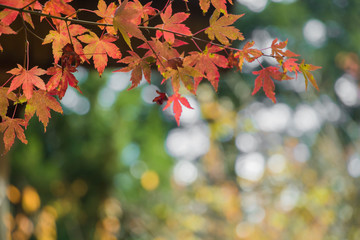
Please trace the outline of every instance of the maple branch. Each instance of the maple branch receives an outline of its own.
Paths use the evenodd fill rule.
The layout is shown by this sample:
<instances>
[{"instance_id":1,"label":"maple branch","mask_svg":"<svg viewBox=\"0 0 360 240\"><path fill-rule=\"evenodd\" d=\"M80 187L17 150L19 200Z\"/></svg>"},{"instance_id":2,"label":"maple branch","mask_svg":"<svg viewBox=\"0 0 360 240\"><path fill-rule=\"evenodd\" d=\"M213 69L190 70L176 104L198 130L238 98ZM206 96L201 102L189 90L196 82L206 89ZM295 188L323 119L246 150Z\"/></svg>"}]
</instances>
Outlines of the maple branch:
<instances>
[{"instance_id":1,"label":"maple branch","mask_svg":"<svg viewBox=\"0 0 360 240\"><path fill-rule=\"evenodd\" d=\"M37 1L38 0L33 0L33 1L23 7L22 6L22 10L23 10L31 5Z\"/></svg>"},{"instance_id":2,"label":"maple branch","mask_svg":"<svg viewBox=\"0 0 360 240\"><path fill-rule=\"evenodd\" d=\"M63 20L63 21L75 23L87 25L111 27L113 24L102 23L84 20L68 18L68 16L66 17L55 16L53 15L43 13L39 11L23 9L13 7L1 4L0 3L0 8L14 10L14 11L23 12L55 19ZM222 44L214 43L211 41L203 39L196 37L193 35L188 35L169 30L155 27L145 26L139 26L140 29L158 30L160 31L172 33L182 37L192 39L203 42L207 43L211 43L213 45L221 47L235 51L239 51L240 49L233 48Z\"/></svg>"},{"instance_id":3,"label":"maple branch","mask_svg":"<svg viewBox=\"0 0 360 240\"><path fill-rule=\"evenodd\" d=\"M21 16L22 22L24 27L25 39L25 48L24 65L23 64L24 68L26 64L26 68L28 71L29 61L29 43L28 39L27 30L26 24L22 15Z\"/></svg>"},{"instance_id":4,"label":"maple branch","mask_svg":"<svg viewBox=\"0 0 360 240\"><path fill-rule=\"evenodd\" d=\"M30 10L18 8L13 7L1 4L0 5L0 9L8 9L20 12L24 12L40 16L67 21L74 23L82 24L86 25L103 26L114 26L111 24L101 23L84 20L76 19L72 19L65 17L61 17L43 13L40 11Z\"/></svg>"}]
</instances>

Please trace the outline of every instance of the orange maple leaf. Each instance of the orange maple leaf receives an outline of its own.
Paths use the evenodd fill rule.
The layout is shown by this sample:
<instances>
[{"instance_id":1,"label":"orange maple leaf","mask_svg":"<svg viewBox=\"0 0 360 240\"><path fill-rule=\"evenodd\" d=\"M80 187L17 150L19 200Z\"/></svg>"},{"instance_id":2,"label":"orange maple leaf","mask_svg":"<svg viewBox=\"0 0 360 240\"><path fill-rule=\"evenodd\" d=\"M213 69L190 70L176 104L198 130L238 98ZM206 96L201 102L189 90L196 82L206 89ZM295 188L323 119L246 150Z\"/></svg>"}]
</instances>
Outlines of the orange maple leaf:
<instances>
[{"instance_id":1,"label":"orange maple leaf","mask_svg":"<svg viewBox=\"0 0 360 240\"><path fill-rule=\"evenodd\" d=\"M0 87L0 116L2 117L6 116L7 110L9 105L9 101L8 100L16 101L17 99L16 94L13 92L8 93L8 88L4 87Z\"/></svg>"},{"instance_id":2,"label":"orange maple leaf","mask_svg":"<svg viewBox=\"0 0 360 240\"><path fill-rule=\"evenodd\" d=\"M233 40L244 40L244 36L243 35L238 29L233 26L228 26L232 24L237 20L245 14L238 15L234 15L230 14L220 17L220 11L217 10L216 9L210 19L210 23L209 27L205 30L205 32L211 40L214 40L215 38L221 43L225 45L230 45L230 43L228 39Z\"/></svg>"},{"instance_id":3,"label":"orange maple leaf","mask_svg":"<svg viewBox=\"0 0 360 240\"><path fill-rule=\"evenodd\" d=\"M214 88L217 91L220 74L219 75L218 67L227 68L228 66L228 61L226 57L215 53L224 50L217 46L212 45L208 44L203 52L190 52L188 56L184 60L184 65L188 64L192 66L207 78ZM204 77L195 77L195 90L203 78Z\"/></svg>"},{"instance_id":4,"label":"orange maple leaf","mask_svg":"<svg viewBox=\"0 0 360 240\"><path fill-rule=\"evenodd\" d=\"M202 77L204 76L198 71L198 70L191 66L187 64L183 64L183 61L181 56L180 58L170 59L167 61L166 66L167 66L165 71L160 74L162 74L164 78L162 82L163 84L167 79L171 79L172 86L175 92L178 92L180 88L180 83L182 82L188 91L189 91L193 94L197 93L196 92L195 85L193 78Z\"/></svg>"},{"instance_id":5,"label":"orange maple leaf","mask_svg":"<svg viewBox=\"0 0 360 240\"><path fill-rule=\"evenodd\" d=\"M33 89L34 86L38 87L39 89L46 90L45 84L42 79L38 77L46 73L46 71L36 66L29 70L24 69L19 63L18 67L6 72L17 76L11 81L11 84L8 91L8 93L9 93L22 85L22 88L25 95L28 100L32 97Z\"/></svg>"},{"instance_id":6,"label":"orange maple leaf","mask_svg":"<svg viewBox=\"0 0 360 240\"><path fill-rule=\"evenodd\" d=\"M49 118L51 118L50 111L50 109L60 113L63 113L62 108L59 102L45 91L41 90L33 91L33 95L31 99L29 99L26 105L25 112L25 119L26 123L25 127L26 127L29 121L33 116L35 112L39 119L39 121L43 123L44 127L44 131L46 132L46 128L49 121Z\"/></svg>"},{"instance_id":7,"label":"orange maple leaf","mask_svg":"<svg viewBox=\"0 0 360 240\"><path fill-rule=\"evenodd\" d=\"M76 12L74 8L70 5L68 3L72 2L74 0L50 0L45 3L42 13L60 17L62 13L63 14L67 16L75 17L76 16L75 14ZM57 25L63 21L56 19L52 18L53 23ZM45 17L41 17L41 21L43 18Z\"/></svg>"},{"instance_id":8,"label":"orange maple leaf","mask_svg":"<svg viewBox=\"0 0 360 240\"><path fill-rule=\"evenodd\" d=\"M37 1L29 0L0 0L0 4L13 7L16 8L21 9L26 6L25 10L32 9L41 10L42 8L41 4ZM1 21L7 26L9 26L17 17L20 13L21 12L9 9L6 9L1 12L2 17L1 15L0 17ZM34 28L34 25L32 21L30 13L24 13L23 11L22 15L23 19L27 22Z\"/></svg>"},{"instance_id":9,"label":"orange maple leaf","mask_svg":"<svg viewBox=\"0 0 360 240\"><path fill-rule=\"evenodd\" d=\"M110 24L112 25L113 23L114 14L117 7L114 1L107 6L104 0L99 0L97 7L98 7L98 10L96 10L93 12L103 19L97 21L97 22L102 23ZM109 34L116 35L116 31L115 31L114 27L110 26L108 26L107 25L106 30ZM99 26L101 30L102 28L103 30L104 26Z\"/></svg>"},{"instance_id":10,"label":"orange maple leaf","mask_svg":"<svg viewBox=\"0 0 360 240\"><path fill-rule=\"evenodd\" d=\"M10 28L11 27L5 24L1 21L0 22L0 37L3 34L16 34L16 32ZM0 46L0 51L3 51L3 49L1 45ZM3 10L0 14L1 15L2 15L3 11L4 12ZM0 17L1 20L1 16Z\"/></svg>"},{"instance_id":11,"label":"orange maple leaf","mask_svg":"<svg viewBox=\"0 0 360 240\"><path fill-rule=\"evenodd\" d=\"M57 30L50 30L49 34L47 35L46 36L42 44L45 44L52 43L52 47L55 63L59 63L58 62L62 55L62 51L63 47L67 44L73 44L76 53L84 60L86 60L86 57L84 56L83 49L81 44L75 37L83 34L89 31L89 30L84 27L80 25L74 24L68 25L69 30L71 37L71 42L67 27L65 22L61 21L57 26Z\"/></svg>"},{"instance_id":12,"label":"orange maple leaf","mask_svg":"<svg viewBox=\"0 0 360 240\"><path fill-rule=\"evenodd\" d=\"M49 80L46 86L48 92L52 94L58 95L58 96L60 100L64 96L68 86L69 85L74 88L81 92L80 88L78 86L78 81L72 73L76 71L76 70L71 69L67 68L63 68L57 65L54 66L47 69L47 74L49 75L53 75Z\"/></svg>"},{"instance_id":13,"label":"orange maple leaf","mask_svg":"<svg viewBox=\"0 0 360 240\"><path fill-rule=\"evenodd\" d=\"M218 11L225 13L227 13L227 9L226 4L228 2L232 4L232 0L200 0L199 3L201 10L202 8L203 13L206 13L208 10L210 6L210 2Z\"/></svg>"},{"instance_id":14,"label":"orange maple leaf","mask_svg":"<svg viewBox=\"0 0 360 240\"><path fill-rule=\"evenodd\" d=\"M132 49L131 43L130 36L133 36L144 41L146 41L146 39L139 28L138 24L136 22L138 10L133 8L128 5L127 6L128 0L124 0L115 12L115 14L113 20L113 24L116 34L119 30L122 35L124 39L128 46Z\"/></svg>"},{"instance_id":15,"label":"orange maple leaf","mask_svg":"<svg viewBox=\"0 0 360 240\"><path fill-rule=\"evenodd\" d=\"M252 47L253 47L255 43L254 41L251 41L246 43L242 50L239 51L234 54L234 57L238 59L238 67L242 72L242 67L245 59L248 62L252 62L256 59L262 56L263 54L260 50L251 48Z\"/></svg>"},{"instance_id":16,"label":"orange maple leaf","mask_svg":"<svg viewBox=\"0 0 360 240\"><path fill-rule=\"evenodd\" d=\"M15 135L21 141L25 144L27 144L27 141L24 133L24 129L20 126L24 126L27 124L26 123L24 119L14 118L10 118L6 116L4 116L0 125L0 131L4 133L3 140L5 144L5 152L9 151L9 150L13 144L15 139Z\"/></svg>"},{"instance_id":17,"label":"orange maple leaf","mask_svg":"<svg viewBox=\"0 0 360 240\"><path fill-rule=\"evenodd\" d=\"M318 86L314 78L314 77L310 71L315 71L313 70L321 69L322 67L311 65L313 64L305 64L305 60L303 60L299 66L300 70L303 74L305 79L305 86L307 91L308 81L310 81L313 86L318 90L319 90Z\"/></svg>"},{"instance_id":18,"label":"orange maple leaf","mask_svg":"<svg viewBox=\"0 0 360 240\"><path fill-rule=\"evenodd\" d=\"M159 73L163 73L166 69L166 65L169 59L175 59L180 57L180 53L175 48L188 43L186 43L181 41L175 38L175 42L171 45L167 42L165 41L161 41L155 38L152 39L152 40L145 43L139 46L139 48L149 49L148 50L145 55L147 56L151 56L155 58ZM157 57L161 55L161 58Z\"/></svg>"},{"instance_id":19,"label":"orange maple leaf","mask_svg":"<svg viewBox=\"0 0 360 240\"><path fill-rule=\"evenodd\" d=\"M111 43L119 39L117 37L109 34L105 34L99 38L94 32L88 32L90 33L78 37L80 41L88 44L83 50L88 59L93 58L95 67L98 71L100 76L101 76L107 64L108 60L107 55L115 59L120 59L122 55L119 49L116 45Z\"/></svg>"},{"instance_id":20,"label":"orange maple leaf","mask_svg":"<svg viewBox=\"0 0 360 240\"><path fill-rule=\"evenodd\" d=\"M155 27L170 31L172 31L172 32L162 31L158 30L156 33L156 37L159 39L162 36L164 36L165 40L171 44L173 44L175 40L175 36L173 32L175 32L189 36L192 34L189 28L183 24L182 25L183 20L184 22L189 16L190 15L182 12L176 13L172 16L172 8L171 4L166 8L165 12L160 14L163 24L160 24L156 26Z\"/></svg>"},{"instance_id":21,"label":"orange maple leaf","mask_svg":"<svg viewBox=\"0 0 360 240\"><path fill-rule=\"evenodd\" d=\"M188 108L191 109L193 109L186 98L181 96L177 91L176 93L169 97L168 98L167 104L164 106L163 110L166 110L169 106L170 108L171 103L173 103L173 113L174 111L176 121L178 126L180 125L180 118L182 111L182 106L180 105L183 105Z\"/></svg>"},{"instance_id":22,"label":"orange maple leaf","mask_svg":"<svg viewBox=\"0 0 360 240\"><path fill-rule=\"evenodd\" d=\"M140 1L136 0L133 0L133 2L128 2L129 6L127 7L135 9L137 12L137 16L134 20L134 24L135 23L139 25L140 24L142 19L143 19L144 26L147 26L149 18L149 15L154 15L156 14L156 10L150 6L151 4L151 2L149 2L144 5L142 5Z\"/></svg>"},{"instance_id":23,"label":"orange maple leaf","mask_svg":"<svg viewBox=\"0 0 360 240\"><path fill-rule=\"evenodd\" d=\"M278 38L274 39L271 45L272 55L279 61L280 61L284 58L282 57L296 57L301 55L299 55L294 53L289 50L287 50L284 52L283 50L287 45L288 40L281 42L277 43L278 39L276 39Z\"/></svg>"},{"instance_id":24,"label":"orange maple leaf","mask_svg":"<svg viewBox=\"0 0 360 240\"><path fill-rule=\"evenodd\" d=\"M128 51L128 53L132 56L128 56L118 61L119 63L123 63L128 64L128 66L124 68L114 71L115 72L127 72L132 71L130 80L132 83L131 87L127 90L130 90L138 86L142 79L142 74L150 85L151 81L151 70L150 63L155 59L152 57L146 57L141 58L139 55L132 51Z\"/></svg>"},{"instance_id":25,"label":"orange maple leaf","mask_svg":"<svg viewBox=\"0 0 360 240\"><path fill-rule=\"evenodd\" d=\"M275 91L275 85L271 78L272 78L279 81L283 80L287 80L292 79L280 72L278 68L273 66L269 66L271 67L264 68L261 70L251 72L254 74L259 75L255 80L255 86L252 95L256 94L260 89L262 87L267 97L273 101L275 104L276 100L275 95L274 89Z\"/></svg>"}]
</instances>

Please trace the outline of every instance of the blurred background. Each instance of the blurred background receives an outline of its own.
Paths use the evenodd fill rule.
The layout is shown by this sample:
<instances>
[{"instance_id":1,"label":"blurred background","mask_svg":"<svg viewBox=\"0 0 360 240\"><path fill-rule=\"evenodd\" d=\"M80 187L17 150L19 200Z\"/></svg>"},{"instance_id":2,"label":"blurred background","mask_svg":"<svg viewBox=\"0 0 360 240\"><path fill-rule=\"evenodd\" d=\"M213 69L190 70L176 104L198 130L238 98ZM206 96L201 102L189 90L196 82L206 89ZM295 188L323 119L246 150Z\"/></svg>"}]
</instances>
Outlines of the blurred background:
<instances>
[{"instance_id":1,"label":"blurred background","mask_svg":"<svg viewBox=\"0 0 360 240\"><path fill-rule=\"evenodd\" d=\"M360 198L359 181L360 171L359 108L360 102L358 82L360 78L360 2L356 0L235 0L231 10L233 14L247 13L236 25L248 40L255 40L255 46L261 49L269 47L273 39L288 40L288 48L321 69L314 73L320 89L319 93L311 87L306 91L303 77L299 75L297 79L276 84L277 103L273 104L262 92L251 97L255 76L250 73L260 68L257 63L245 64L243 72L222 71L217 94L208 83L200 84L196 97L187 96L194 110L183 109L180 128L176 126L172 113L152 103L156 90L162 88L160 75L153 74L154 85L143 84L135 90L128 91L130 74L126 73L113 73L110 67L100 80L97 72L89 71L86 67L79 67L76 75L80 82L82 95L70 88L61 102L64 109L64 116L54 113L45 134L38 120L34 118L25 133L29 142L26 146L17 141L10 152L3 158L1 170L6 172L10 184L5 194L0 194L0 202L9 202L10 213L1 214L6 227L11 233L11 239L108 240L116 239L159 240L241 239L248 240L269 240L308 239L317 240L360 239ZM263 59L262 65L272 65L273 59ZM234 45L240 47L244 44L239 42Z\"/></svg>"}]
</instances>

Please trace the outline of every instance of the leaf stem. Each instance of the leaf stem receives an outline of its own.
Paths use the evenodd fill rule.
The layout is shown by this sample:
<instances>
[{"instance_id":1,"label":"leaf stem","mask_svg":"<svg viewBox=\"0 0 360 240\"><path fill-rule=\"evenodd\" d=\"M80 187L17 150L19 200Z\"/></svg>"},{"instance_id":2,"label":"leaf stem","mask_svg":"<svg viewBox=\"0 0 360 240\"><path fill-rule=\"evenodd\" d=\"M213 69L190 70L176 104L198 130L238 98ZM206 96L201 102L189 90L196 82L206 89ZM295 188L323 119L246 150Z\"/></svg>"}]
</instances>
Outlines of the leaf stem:
<instances>
[{"instance_id":1,"label":"leaf stem","mask_svg":"<svg viewBox=\"0 0 360 240\"><path fill-rule=\"evenodd\" d=\"M4 87L15 75L13 75L0 87Z\"/></svg>"}]
</instances>

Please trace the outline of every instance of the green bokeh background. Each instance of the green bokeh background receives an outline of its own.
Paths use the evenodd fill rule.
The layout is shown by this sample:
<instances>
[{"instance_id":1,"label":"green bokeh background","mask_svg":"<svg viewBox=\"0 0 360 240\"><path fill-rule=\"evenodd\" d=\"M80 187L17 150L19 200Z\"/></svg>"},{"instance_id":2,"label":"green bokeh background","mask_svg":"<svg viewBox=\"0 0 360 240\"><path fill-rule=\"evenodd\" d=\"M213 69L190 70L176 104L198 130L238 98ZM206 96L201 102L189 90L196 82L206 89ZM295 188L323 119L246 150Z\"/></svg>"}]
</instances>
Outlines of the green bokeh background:
<instances>
[{"instance_id":1,"label":"green bokeh background","mask_svg":"<svg viewBox=\"0 0 360 240\"><path fill-rule=\"evenodd\" d=\"M310 239L315 240L360 239L359 196L359 176L350 176L348 169L351 158L359 155L359 111L357 105L350 106L343 103L335 93L335 83L342 75L350 76L356 86L360 76L358 56L360 52L360 2L356 0L301 0L295 1L268 2L265 9L260 12L253 12L239 2L235 2L232 8L233 13L247 13L236 25L247 38L251 38L256 30L266 31L272 38L288 39L288 48L302 56L308 62L323 68L314 73L321 91L316 91L311 87L306 91L295 91L289 87L287 82L276 84L276 96L279 104L285 104L294 111L301 104L312 107L317 114L319 110L315 105L325 99L338 107L342 117L336 121L324 120L316 130L296 136L283 132L267 132L257 126L248 107L257 102L265 109L274 107L262 92L251 96L255 77L244 68L244 73L224 71L220 80L218 94L214 93L207 82L201 85L197 97L201 110L201 119L194 124L182 125L179 130L189 129L196 124L207 127L209 149L206 154L191 161L198 171L198 178L189 185L181 186L174 179L174 167L179 160L167 151L166 143L169 132L177 127L172 118L163 113L161 107L145 102L141 96L146 84L131 91L120 90L114 103L106 108L99 104L99 94L111 75L111 68L99 79L97 72L90 71L80 86L91 107L89 112L81 116L66 108L64 116L54 113L45 134L42 125L34 117L26 131L28 145L16 143L6 157L9 162L9 182L22 192L31 185L40 198L41 206L30 213L21 203L12 203L10 207L13 218L13 239L102 239L152 239L156 240L171 239L238 239L267 240ZM244 154L236 146L236 137L245 132L257 137L262 144L257 151L263 155L266 163L275 153L285 158L285 167L278 173L272 172L265 163L261 179L253 181L237 175L235 164L239 155ZM303 27L310 19L317 19L327 27L326 40L321 46L315 47L304 38ZM148 171L156 172L160 182L155 190L149 191L142 186L141 177ZM298 162L294 150L298 144L305 144L310 154L305 162ZM292 207L284 207L285 197L292 199ZM155 86L162 80L154 73ZM28 234L15 233L27 230ZM350 166L360 168L359 164Z\"/></svg>"}]
</instances>

